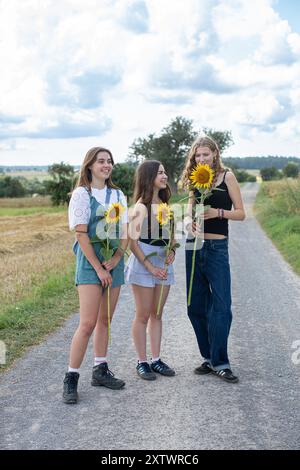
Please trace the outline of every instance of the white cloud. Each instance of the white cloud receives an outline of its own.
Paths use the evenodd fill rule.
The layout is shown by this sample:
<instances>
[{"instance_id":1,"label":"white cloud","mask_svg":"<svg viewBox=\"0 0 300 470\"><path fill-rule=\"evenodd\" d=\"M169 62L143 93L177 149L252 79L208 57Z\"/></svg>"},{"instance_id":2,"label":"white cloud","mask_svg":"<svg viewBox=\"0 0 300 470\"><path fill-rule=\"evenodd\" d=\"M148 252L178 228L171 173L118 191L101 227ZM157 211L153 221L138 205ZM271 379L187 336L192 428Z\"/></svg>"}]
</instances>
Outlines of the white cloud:
<instances>
[{"instance_id":1,"label":"white cloud","mask_svg":"<svg viewBox=\"0 0 300 470\"><path fill-rule=\"evenodd\" d=\"M31 154L39 146L39 138L48 139L47 144L56 151L59 140L68 149L72 139L78 136L79 148L98 139L116 149L124 158L134 138L158 131L178 114L195 120L195 125L234 130L234 141L245 142L244 136L255 136L256 142L269 141L266 135L276 134L289 139L290 153L297 153L296 145L288 128L298 132L297 121L300 116L299 78L300 74L300 37L276 11L276 3L271 0L185 0L165 0L161 2L154 0L72 0L43 0L1 1L0 60L5 66L0 77L1 158L12 139L29 138ZM255 152L260 153L259 143Z\"/></svg>"}]
</instances>

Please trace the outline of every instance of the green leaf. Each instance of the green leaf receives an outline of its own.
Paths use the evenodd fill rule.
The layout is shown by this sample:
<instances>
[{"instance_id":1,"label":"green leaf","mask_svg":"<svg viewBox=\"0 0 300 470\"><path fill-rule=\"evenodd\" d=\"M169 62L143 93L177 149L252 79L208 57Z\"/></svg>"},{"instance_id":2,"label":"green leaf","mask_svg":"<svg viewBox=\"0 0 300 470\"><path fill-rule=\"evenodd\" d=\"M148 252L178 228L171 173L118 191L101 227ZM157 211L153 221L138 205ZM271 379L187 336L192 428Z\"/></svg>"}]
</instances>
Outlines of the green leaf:
<instances>
[{"instance_id":1,"label":"green leaf","mask_svg":"<svg viewBox=\"0 0 300 470\"><path fill-rule=\"evenodd\" d=\"M108 261L113 255L113 251L112 249L108 249L103 247L100 250L100 254L104 257L105 261Z\"/></svg>"},{"instance_id":2,"label":"green leaf","mask_svg":"<svg viewBox=\"0 0 300 470\"><path fill-rule=\"evenodd\" d=\"M153 240L149 243L151 245L158 241L163 241L164 244L167 245L167 241L166 243L165 240L163 240L160 238Z\"/></svg>"},{"instance_id":3,"label":"green leaf","mask_svg":"<svg viewBox=\"0 0 300 470\"><path fill-rule=\"evenodd\" d=\"M144 261L149 258L155 256L159 255L158 254L158 252L153 252L145 256Z\"/></svg>"}]
</instances>

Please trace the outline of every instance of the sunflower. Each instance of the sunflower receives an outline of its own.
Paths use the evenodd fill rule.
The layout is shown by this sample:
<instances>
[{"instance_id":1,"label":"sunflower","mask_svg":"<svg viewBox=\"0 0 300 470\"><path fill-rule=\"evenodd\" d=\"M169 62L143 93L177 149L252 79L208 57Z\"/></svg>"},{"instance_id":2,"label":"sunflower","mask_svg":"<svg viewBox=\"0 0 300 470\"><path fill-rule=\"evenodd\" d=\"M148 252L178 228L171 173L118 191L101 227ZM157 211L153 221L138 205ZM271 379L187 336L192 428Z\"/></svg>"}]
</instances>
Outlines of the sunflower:
<instances>
[{"instance_id":1,"label":"sunflower","mask_svg":"<svg viewBox=\"0 0 300 470\"><path fill-rule=\"evenodd\" d=\"M211 186L214 174L213 170L211 169L209 165L205 164L197 164L197 166L192 170L191 175L189 178L192 182L193 186L197 188L208 188Z\"/></svg>"},{"instance_id":2,"label":"sunflower","mask_svg":"<svg viewBox=\"0 0 300 470\"><path fill-rule=\"evenodd\" d=\"M106 223L117 223L120 219L121 216L125 209L124 208L120 203L114 203L109 206L109 208L105 211L105 215L104 213Z\"/></svg>"},{"instance_id":3,"label":"sunflower","mask_svg":"<svg viewBox=\"0 0 300 470\"><path fill-rule=\"evenodd\" d=\"M169 205L165 203L161 203L158 207L156 218L160 225L165 225L172 219L173 215L173 214Z\"/></svg>"}]
</instances>

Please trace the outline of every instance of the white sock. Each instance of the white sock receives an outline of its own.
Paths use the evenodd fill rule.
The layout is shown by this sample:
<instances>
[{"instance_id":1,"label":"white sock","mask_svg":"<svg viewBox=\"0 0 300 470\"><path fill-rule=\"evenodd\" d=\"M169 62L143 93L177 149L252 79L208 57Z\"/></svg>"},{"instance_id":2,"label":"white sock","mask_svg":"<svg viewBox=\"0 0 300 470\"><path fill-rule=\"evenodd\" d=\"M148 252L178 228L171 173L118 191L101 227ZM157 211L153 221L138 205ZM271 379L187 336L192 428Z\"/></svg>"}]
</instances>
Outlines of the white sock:
<instances>
[{"instance_id":1,"label":"white sock","mask_svg":"<svg viewBox=\"0 0 300 470\"><path fill-rule=\"evenodd\" d=\"M68 372L74 372L79 373L79 370L81 369L77 368L79 369L75 368L71 368L69 365L68 370Z\"/></svg>"},{"instance_id":2,"label":"white sock","mask_svg":"<svg viewBox=\"0 0 300 470\"><path fill-rule=\"evenodd\" d=\"M155 362L159 360L161 358L159 357L155 358L151 358L151 362Z\"/></svg>"},{"instance_id":3,"label":"white sock","mask_svg":"<svg viewBox=\"0 0 300 470\"><path fill-rule=\"evenodd\" d=\"M95 357L94 360L94 366L99 365L99 364L107 362L107 357Z\"/></svg>"},{"instance_id":4,"label":"white sock","mask_svg":"<svg viewBox=\"0 0 300 470\"><path fill-rule=\"evenodd\" d=\"M138 359L138 363L146 363L149 361L146 360L142 360Z\"/></svg>"}]
</instances>

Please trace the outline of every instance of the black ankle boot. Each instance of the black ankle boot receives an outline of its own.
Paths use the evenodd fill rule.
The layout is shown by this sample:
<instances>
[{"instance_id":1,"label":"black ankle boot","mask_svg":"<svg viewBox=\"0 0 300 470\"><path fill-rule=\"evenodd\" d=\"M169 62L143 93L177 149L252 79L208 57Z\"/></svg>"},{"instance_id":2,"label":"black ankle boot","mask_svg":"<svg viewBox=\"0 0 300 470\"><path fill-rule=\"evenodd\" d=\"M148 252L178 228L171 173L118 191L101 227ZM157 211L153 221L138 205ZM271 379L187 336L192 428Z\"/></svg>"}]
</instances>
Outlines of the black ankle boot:
<instances>
[{"instance_id":1,"label":"black ankle boot","mask_svg":"<svg viewBox=\"0 0 300 470\"><path fill-rule=\"evenodd\" d=\"M124 387L125 386L125 382L119 379L115 378L113 373L108 369L108 364L106 363L102 363L93 367L92 378L91 385L96 386L103 386L112 389L120 389Z\"/></svg>"},{"instance_id":2,"label":"black ankle boot","mask_svg":"<svg viewBox=\"0 0 300 470\"><path fill-rule=\"evenodd\" d=\"M65 376L64 382L63 395L63 399L64 403L70 404L74 404L77 403L78 399L77 386L78 385L79 373L75 372L67 372Z\"/></svg>"}]
</instances>

